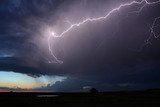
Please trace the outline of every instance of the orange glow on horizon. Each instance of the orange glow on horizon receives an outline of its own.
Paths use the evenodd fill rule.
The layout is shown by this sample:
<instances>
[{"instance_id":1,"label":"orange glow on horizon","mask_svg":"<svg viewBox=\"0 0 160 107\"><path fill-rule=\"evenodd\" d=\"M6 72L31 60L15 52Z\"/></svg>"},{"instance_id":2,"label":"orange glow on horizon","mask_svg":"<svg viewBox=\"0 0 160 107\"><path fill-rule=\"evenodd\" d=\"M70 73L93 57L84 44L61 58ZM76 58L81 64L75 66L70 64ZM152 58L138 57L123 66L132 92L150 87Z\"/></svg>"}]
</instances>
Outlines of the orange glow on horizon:
<instances>
[{"instance_id":1,"label":"orange glow on horizon","mask_svg":"<svg viewBox=\"0 0 160 107\"><path fill-rule=\"evenodd\" d=\"M22 91L26 90L26 91L38 88L46 87L48 85L53 85L55 82L60 81L64 81L62 80L66 79L66 77L60 76L50 76L44 75L37 77L34 78L34 77L29 76L25 74L20 73L16 73L11 71L10 72L0 71L0 87L2 87L2 88L0 88L3 92L4 90L3 91L3 86L4 87L7 87L5 88L4 89L8 88L6 89L20 90L24 90Z\"/></svg>"}]
</instances>

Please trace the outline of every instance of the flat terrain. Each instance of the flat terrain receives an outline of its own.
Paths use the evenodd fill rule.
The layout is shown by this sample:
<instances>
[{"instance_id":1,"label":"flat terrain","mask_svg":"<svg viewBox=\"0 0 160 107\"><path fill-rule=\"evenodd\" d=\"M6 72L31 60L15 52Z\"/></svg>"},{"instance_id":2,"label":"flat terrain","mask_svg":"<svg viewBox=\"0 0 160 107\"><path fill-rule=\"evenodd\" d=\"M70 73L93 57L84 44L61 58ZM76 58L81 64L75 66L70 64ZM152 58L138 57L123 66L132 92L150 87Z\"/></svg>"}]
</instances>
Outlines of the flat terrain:
<instances>
[{"instance_id":1,"label":"flat terrain","mask_svg":"<svg viewBox=\"0 0 160 107\"><path fill-rule=\"evenodd\" d=\"M109 107L122 107L126 106L129 107L134 107L139 106L143 107L148 106L155 107L153 106L160 107L160 90L149 90L147 91L140 91L120 92L116 92L96 93L34 93L17 93L13 92L5 93L0 93L0 107L6 106L7 105L11 105L16 107L18 105L23 107L26 106L41 106L46 107L50 106L57 107Z\"/></svg>"}]
</instances>

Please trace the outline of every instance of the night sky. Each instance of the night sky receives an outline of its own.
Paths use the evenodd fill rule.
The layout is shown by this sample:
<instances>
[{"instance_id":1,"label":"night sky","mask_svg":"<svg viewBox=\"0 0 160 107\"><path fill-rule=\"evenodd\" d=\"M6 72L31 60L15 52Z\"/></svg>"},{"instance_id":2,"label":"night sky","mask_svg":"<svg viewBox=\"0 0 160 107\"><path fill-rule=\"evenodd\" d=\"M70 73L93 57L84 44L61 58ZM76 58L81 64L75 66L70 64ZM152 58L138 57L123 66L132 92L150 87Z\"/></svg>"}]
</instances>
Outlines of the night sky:
<instances>
[{"instance_id":1,"label":"night sky","mask_svg":"<svg viewBox=\"0 0 160 107\"><path fill-rule=\"evenodd\" d=\"M92 19L106 16L109 13L114 9L124 4L133 2L133 0L0 0L0 91L52 91L57 92L62 91L67 92L82 91L87 87L93 87L101 91L137 90L160 88L160 7L160 1L156 0L150 0L141 2L141 0L136 1L140 3L134 3L130 5L120 7L118 10L114 11L105 18L104 19L88 21L72 28L70 30L60 37L53 37L60 35L71 26L82 22L88 18Z\"/></svg>"}]
</instances>

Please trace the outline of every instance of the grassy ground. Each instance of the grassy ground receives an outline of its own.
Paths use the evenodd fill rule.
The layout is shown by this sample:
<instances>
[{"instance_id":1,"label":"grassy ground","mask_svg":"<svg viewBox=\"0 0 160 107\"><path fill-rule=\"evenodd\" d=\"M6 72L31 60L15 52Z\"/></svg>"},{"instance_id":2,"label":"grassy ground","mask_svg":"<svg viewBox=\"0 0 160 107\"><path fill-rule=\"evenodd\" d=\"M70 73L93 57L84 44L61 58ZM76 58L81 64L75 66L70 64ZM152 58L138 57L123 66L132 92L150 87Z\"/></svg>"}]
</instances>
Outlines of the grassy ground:
<instances>
[{"instance_id":1,"label":"grassy ground","mask_svg":"<svg viewBox=\"0 0 160 107\"><path fill-rule=\"evenodd\" d=\"M148 106L152 107L157 106L155 107L160 107L160 91L154 90L150 91L140 91L124 92L96 93L12 93L14 92L8 93L0 93L0 107L8 105L16 106L19 105L23 107L24 106L42 106L46 107L50 106L59 107L115 107L120 106L125 107L123 106L131 107L142 106L140 107ZM55 96L50 96L52 95L57 95ZM45 95L49 95L48 97Z\"/></svg>"}]
</instances>

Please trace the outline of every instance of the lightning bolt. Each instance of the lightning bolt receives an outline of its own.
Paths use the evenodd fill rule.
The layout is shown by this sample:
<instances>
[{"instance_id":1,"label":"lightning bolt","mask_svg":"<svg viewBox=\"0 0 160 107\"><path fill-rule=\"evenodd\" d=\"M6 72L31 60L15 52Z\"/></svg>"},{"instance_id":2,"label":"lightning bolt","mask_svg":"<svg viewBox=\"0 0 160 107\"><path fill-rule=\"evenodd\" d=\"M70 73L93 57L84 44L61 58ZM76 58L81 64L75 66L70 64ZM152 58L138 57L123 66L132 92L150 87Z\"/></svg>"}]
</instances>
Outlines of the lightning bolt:
<instances>
[{"instance_id":1,"label":"lightning bolt","mask_svg":"<svg viewBox=\"0 0 160 107\"><path fill-rule=\"evenodd\" d=\"M150 27L150 31L148 32L150 32L149 36L140 47L139 50L136 51L141 52L142 49L147 45L152 45L151 41L152 37L156 39L159 38L160 34L157 35L154 30L154 28L158 27L159 26L160 26L160 25L157 25L156 24L157 21L160 20L160 16L155 18L154 19L151 26Z\"/></svg>"},{"instance_id":2,"label":"lightning bolt","mask_svg":"<svg viewBox=\"0 0 160 107\"><path fill-rule=\"evenodd\" d=\"M53 57L54 60L53 61L49 61L49 63L57 63L61 64L64 62L60 60L56 57L51 48L51 38L59 38L63 36L65 36L65 34L69 32L75 28L81 26L86 23L91 22L103 20L107 19L111 15L117 11L118 11L122 8L128 6L132 6L130 5L136 4L140 5L140 4L144 3L141 8L137 11L133 11L133 12L137 12L138 13L147 5L153 5L159 3L160 3L160 0L153 2L149 2L146 0L140 0L142 1L137 2L139 1L133 1L129 3L122 4L108 12L105 16L94 18L88 18L78 23L73 24L67 21L70 25L70 26L59 35L54 34L56 33L51 33L51 34L48 38L48 48L50 53ZM148 39L145 41L149 42L149 41L152 36L152 35L156 38L160 37L158 36L156 36L154 30L153 30L155 26L156 21L159 19L160 19L160 17L156 18L155 19L153 22L152 26L150 28L150 35Z\"/></svg>"},{"instance_id":3,"label":"lightning bolt","mask_svg":"<svg viewBox=\"0 0 160 107\"><path fill-rule=\"evenodd\" d=\"M152 36L155 38L158 38L160 35L160 34L156 35L155 31L154 33L154 29L156 26L157 28L156 23L159 19L160 21L160 17L156 17L158 18L155 18L153 22L151 27L150 28L150 35L146 41L149 42Z\"/></svg>"}]
</instances>

